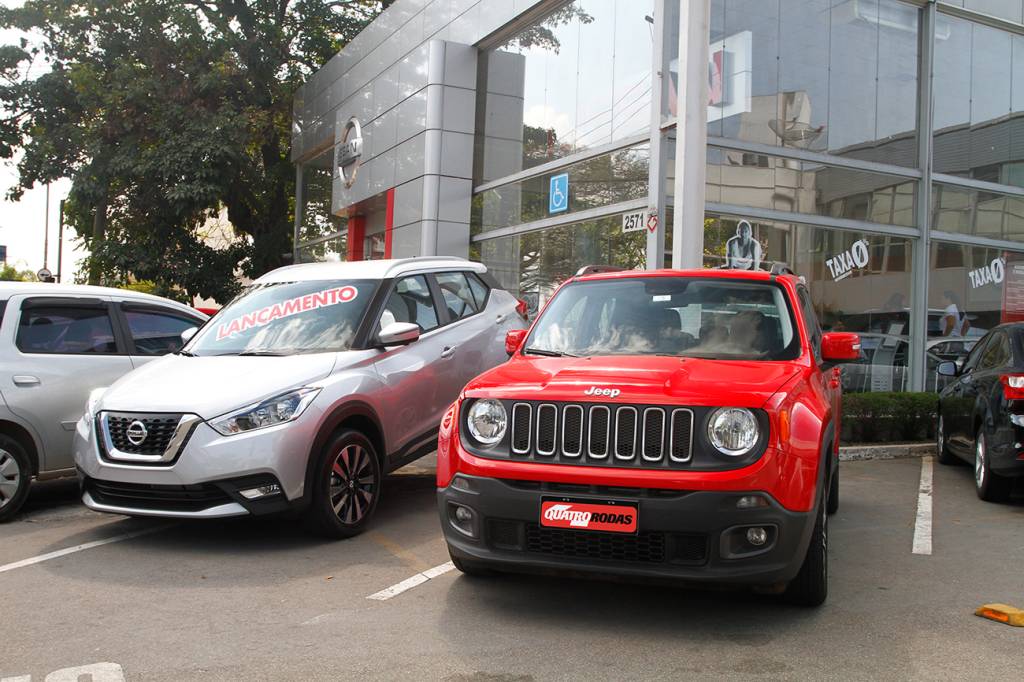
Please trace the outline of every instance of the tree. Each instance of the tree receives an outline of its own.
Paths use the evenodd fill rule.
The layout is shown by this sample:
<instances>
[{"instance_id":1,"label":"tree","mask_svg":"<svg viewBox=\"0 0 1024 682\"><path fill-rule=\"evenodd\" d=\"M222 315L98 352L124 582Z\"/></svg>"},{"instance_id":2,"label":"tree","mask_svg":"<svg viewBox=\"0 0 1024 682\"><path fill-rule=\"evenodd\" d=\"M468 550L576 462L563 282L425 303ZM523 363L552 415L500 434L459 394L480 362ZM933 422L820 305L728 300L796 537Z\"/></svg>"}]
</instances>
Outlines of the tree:
<instances>
[{"instance_id":1,"label":"tree","mask_svg":"<svg viewBox=\"0 0 1024 682\"><path fill-rule=\"evenodd\" d=\"M21 150L19 184L12 190L12 199L35 184L70 176L73 182L65 217L92 252L87 267L89 282L114 284L151 279L160 293L181 292L224 300L234 292L236 270L253 277L286 262L290 252L294 210L294 167L289 158L293 98L298 87L380 12L382 3L370 0L150 0L118 3L107 0L28 0L23 7L0 10L0 25L41 36L39 44L26 41L0 48L0 101L7 115L0 121L0 158L11 158ZM238 238L214 246L201 240L202 227L224 208ZM26 64L45 62L50 71L36 78L25 78Z\"/></svg>"},{"instance_id":2,"label":"tree","mask_svg":"<svg viewBox=\"0 0 1024 682\"><path fill-rule=\"evenodd\" d=\"M34 273L29 270L20 270L14 265L4 263L0 265L0 281L16 281L33 282L37 279Z\"/></svg>"}]
</instances>

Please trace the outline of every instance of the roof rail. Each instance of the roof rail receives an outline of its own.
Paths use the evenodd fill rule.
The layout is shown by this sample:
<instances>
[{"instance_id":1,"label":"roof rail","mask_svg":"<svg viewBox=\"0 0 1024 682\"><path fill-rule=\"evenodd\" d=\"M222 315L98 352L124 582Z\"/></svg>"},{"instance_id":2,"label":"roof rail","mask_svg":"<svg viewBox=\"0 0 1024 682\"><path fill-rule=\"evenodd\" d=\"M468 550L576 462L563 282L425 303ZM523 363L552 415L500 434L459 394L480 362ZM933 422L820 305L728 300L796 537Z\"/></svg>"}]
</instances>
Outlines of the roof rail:
<instances>
[{"instance_id":1,"label":"roof rail","mask_svg":"<svg viewBox=\"0 0 1024 682\"><path fill-rule=\"evenodd\" d=\"M389 267L387 271L389 275L397 269L414 264L427 264L431 262L448 263L454 261L469 262L467 259L456 256L418 256L398 259Z\"/></svg>"},{"instance_id":2,"label":"roof rail","mask_svg":"<svg viewBox=\"0 0 1024 682\"><path fill-rule=\"evenodd\" d=\"M587 265L578 270L575 275L577 277L594 274L604 273L625 271L626 268L608 265Z\"/></svg>"}]
</instances>

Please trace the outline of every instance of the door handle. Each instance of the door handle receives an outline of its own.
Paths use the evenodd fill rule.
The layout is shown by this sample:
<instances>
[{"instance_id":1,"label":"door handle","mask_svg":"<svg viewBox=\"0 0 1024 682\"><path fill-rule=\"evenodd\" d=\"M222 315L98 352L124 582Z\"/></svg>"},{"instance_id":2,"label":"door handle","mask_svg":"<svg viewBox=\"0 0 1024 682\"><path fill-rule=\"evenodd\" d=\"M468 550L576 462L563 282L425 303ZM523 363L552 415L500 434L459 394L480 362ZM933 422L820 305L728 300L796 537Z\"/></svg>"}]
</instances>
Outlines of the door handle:
<instances>
[{"instance_id":1,"label":"door handle","mask_svg":"<svg viewBox=\"0 0 1024 682\"><path fill-rule=\"evenodd\" d=\"M16 386L24 387L37 386L41 383L37 376L25 375L15 375L12 380Z\"/></svg>"},{"instance_id":2,"label":"door handle","mask_svg":"<svg viewBox=\"0 0 1024 682\"><path fill-rule=\"evenodd\" d=\"M496 323L500 323L499 324L505 320L507 316L505 315L507 314L498 314L495 319Z\"/></svg>"},{"instance_id":3,"label":"door handle","mask_svg":"<svg viewBox=\"0 0 1024 682\"><path fill-rule=\"evenodd\" d=\"M455 352L458 346L447 346L443 348L441 354L441 358L448 358L452 356Z\"/></svg>"}]
</instances>

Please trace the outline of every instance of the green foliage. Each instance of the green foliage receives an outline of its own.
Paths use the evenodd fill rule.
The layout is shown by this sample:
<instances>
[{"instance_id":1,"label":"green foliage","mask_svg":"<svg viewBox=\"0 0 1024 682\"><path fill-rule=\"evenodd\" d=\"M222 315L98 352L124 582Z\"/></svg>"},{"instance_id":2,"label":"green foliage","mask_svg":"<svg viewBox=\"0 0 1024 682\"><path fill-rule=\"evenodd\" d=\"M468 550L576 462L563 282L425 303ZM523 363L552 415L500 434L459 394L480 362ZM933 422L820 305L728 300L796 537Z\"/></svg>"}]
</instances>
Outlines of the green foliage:
<instances>
[{"instance_id":1,"label":"green foliage","mask_svg":"<svg viewBox=\"0 0 1024 682\"><path fill-rule=\"evenodd\" d=\"M73 182L65 217L93 253L87 266L89 282L118 285L141 279L154 281L158 289L227 300L235 291L237 270L253 277L284 263L291 247L295 171L289 157L293 97L298 87L380 12L381 3L373 0L326 2L319 0L150 0L114 3L103 0L27 0L22 8L0 8L0 27L29 31L43 38L38 44L22 42L0 48L0 101L6 114L0 122L0 159L22 152L14 198L35 184L70 176ZM202 229L224 209L237 234L226 243L210 244L202 239ZM50 71L36 78L25 78L28 63L47 63Z\"/></svg>"},{"instance_id":2,"label":"green foliage","mask_svg":"<svg viewBox=\"0 0 1024 682\"><path fill-rule=\"evenodd\" d=\"M0 281L15 281L32 282L37 281L36 275L29 270L20 270L13 265L7 263L0 265Z\"/></svg>"},{"instance_id":3,"label":"green foliage","mask_svg":"<svg viewBox=\"0 0 1024 682\"><path fill-rule=\"evenodd\" d=\"M938 398L936 393L890 392L845 393L843 397L842 442L875 443L902 441L927 440L933 438Z\"/></svg>"}]
</instances>

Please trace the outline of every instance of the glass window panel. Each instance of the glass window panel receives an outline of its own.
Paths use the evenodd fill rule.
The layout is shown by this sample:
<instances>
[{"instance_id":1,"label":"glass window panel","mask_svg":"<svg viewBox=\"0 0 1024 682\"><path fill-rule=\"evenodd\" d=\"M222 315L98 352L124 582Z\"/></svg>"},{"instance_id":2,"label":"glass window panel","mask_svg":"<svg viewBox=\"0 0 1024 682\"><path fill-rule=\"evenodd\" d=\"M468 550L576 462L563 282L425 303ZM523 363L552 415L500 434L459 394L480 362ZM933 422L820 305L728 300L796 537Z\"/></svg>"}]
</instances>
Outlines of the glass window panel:
<instances>
[{"instance_id":1,"label":"glass window panel","mask_svg":"<svg viewBox=\"0 0 1024 682\"><path fill-rule=\"evenodd\" d=\"M999 324L1024 320L1024 254L989 248L933 241L931 245L929 286L928 337L927 345L929 352L943 359L962 363L966 355L986 332Z\"/></svg>"},{"instance_id":2,"label":"glass window panel","mask_svg":"<svg viewBox=\"0 0 1024 682\"><path fill-rule=\"evenodd\" d=\"M483 108L484 129L478 133L476 174L478 182L486 182L605 143L647 130L650 122L652 40L654 28L647 18L654 15L654 0L578 0L551 13L538 23L525 29L497 48L482 55L479 107Z\"/></svg>"},{"instance_id":3,"label":"glass window panel","mask_svg":"<svg viewBox=\"0 0 1024 682\"><path fill-rule=\"evenodd\" d=\"M19 323L16 341L18 349L25 353L74 354L114 354L118 351L108 311L105 306L55 306L34 306L23 310Z\"/></svg>"},{"instance_id":4,"label":"glass window panel","mask_svg":"<svg viewBox=\"0 0 1024 682\"><path fill-rule=\"evenodd\" d=\"M916 117L919 10L909 4L891 0L711 0L711 92L716 89L716 56L724 66L723 101L709 107L709 135L788 147L826 151L835 154L909 166L916 165Z\"/></svg>"},{"instance_id":5,"label":"glass window panel","mask_svg":"<svg viewBox=\"0 0 1024 682\"><path fill-rule=\"evenodd\" d=\"M299 244L337 233L344 228L346 220L331 213L332 178L334 153L333 147L302 165L301 220L299 230Z\"/></svg>"},{"instance_id":6,"label":"glass window panel","mask_svg":"<svg viewBox=\"0 0 1024 682\"><path fill-rule=\"evenodd\" d=\"M298 263L326 261L335 262L342 262L347 260L347 235L343 234L338 237L298 248Z\"/></svg>"},{"instance_id":7,"label":"glass window panel","mask_svg":"<svg viewBox=\"0 0 1024 682\"><path fill-rule=\"evenodd\" d=\"M914 226L914 181L896 176L860 171L785 158L718 148L708 148L707 201L751 207L869 221L890 225ZM669 163L667 188L672 191L674 166Z\"/></svg>"},{"instance_id":8,"label":"glass window panel","mask_svg":"<svg viewBox=\"0 0 1024 682\"><path fill-rule=\"evenodd\" d=\"M631 269L645 267L646 234L641 232L623 233L621 215L608 218L479 242L478 256L503 287L527 303L532 317L562 283L587 264L609 264Z\"/></svg>"},{"instance_id":9,"label":"glass window panel","mask_svg":"<svg viewBox=\"0 0 1024 682\"><path fill-rule=\"evenodd\" d=\"M941 231L982 236L995 239L1024 240L1024 198L1015 196L937 183L933 185L932 229Z\"/></svg>"},{"instance_id":10,"label":"glass window panel","mask_svg":"<svg viewBox=\"0 0 1024 682\"><path fill-rule=\"evenodd\" d=\"M564 215L587 209L604 206L648 196L649 145L623 150L578 163L559 170L554 175L568 173L569 192L568 209L553 215ZM536 177L483 192L474 197L472 229L474 234L550 217L549 195L551 174Z\"/></svg>"},{"instance_id":11,"label":"glass window panel","mask_svg":"<svg viewBox=\"0 0 1024 682\"><path fill-rule=\"evenodd\" d=\"M129 310L123 311L135 345L137 355L162 355L179 350L183 345L182 333L188 329L200 326L196 320L150 311Z\"/></svg>"},{"instance_id":12,"label":"glass window panel","mask_svg":"<svg viewBox=\"0 0 1024 682\"><path fill-rule=\"evenodd\" d=\"M911 241L905 238L831 229L809 225L749 220L739 216L709 215L705 222L705 267L718 267L726 262L730 241L748 230L764 254L763 269L773 262L785 263L807 279L813 307L824 331L852 331L861 333L863 352L859 361L843 366L843 386L850 391L874 391L905 390L909 388L908 358L911 311Z\"/></svg>"},{"instance_id":13,"label":"glass window panel","mask_svg":"<svg viewBox=\"0 0 1024 682\"><path fill-rule=\"evenodd\" d=\"M435 278L443 296L443 302L447 309L450 321L455 321L474 314L479 310L472 290L464 273L453 272L451 273L438 273Z\"/></svg>"},{"instance_id":14,"label":"glass window panel","mask_svg":"<svg viewBox=\"0 0 1024 682\"><path fill-rule=\"evenodd\" d=\"M1018 23L1022 21L1022 4L1021 0L958 0L955 4L963 6L966 8L991 15L1000 18L1009 19Z\"/></svg>"}]
</instances>

